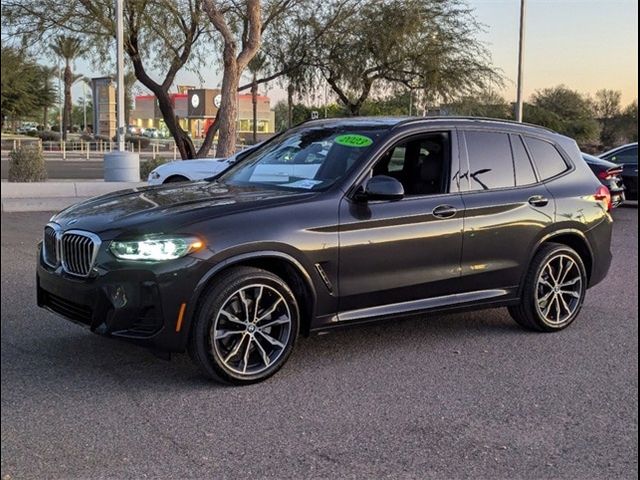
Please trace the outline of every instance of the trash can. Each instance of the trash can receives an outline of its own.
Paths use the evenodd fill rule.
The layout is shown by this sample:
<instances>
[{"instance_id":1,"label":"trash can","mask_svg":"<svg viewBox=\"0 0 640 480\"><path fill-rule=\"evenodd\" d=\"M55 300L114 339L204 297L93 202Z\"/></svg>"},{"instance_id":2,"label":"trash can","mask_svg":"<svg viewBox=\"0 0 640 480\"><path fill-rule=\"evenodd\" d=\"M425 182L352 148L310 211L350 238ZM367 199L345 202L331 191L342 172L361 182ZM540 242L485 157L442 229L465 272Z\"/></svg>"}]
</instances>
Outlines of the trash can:
<instances>
[{"instance_id":1,"label":"trash can","mask_svg":"<svg viewBox=\"0 0 640 480\"><path fill-rule=\"evenodd\" d=\"M113 151L104 155L104 180L107 182L140 182L140 168L139 155L135 153L126 151Z\"/></svg>"}]
</instances>

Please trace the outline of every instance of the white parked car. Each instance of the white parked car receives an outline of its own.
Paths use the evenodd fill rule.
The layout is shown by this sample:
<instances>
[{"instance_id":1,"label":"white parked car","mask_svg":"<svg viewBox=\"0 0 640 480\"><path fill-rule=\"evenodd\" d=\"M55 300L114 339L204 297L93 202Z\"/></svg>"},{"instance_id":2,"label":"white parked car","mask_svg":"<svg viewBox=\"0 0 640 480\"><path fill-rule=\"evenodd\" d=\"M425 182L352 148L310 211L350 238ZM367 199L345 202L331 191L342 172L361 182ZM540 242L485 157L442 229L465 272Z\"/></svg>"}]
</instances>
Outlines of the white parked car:
<instances>
[{"instance_id":1,"label":"white parked car","mask_svg":"<svg viewBox=\"0 0 640 480\"><path fill-rule=\"evenodd\" d=\"M168 162L157 167L149 173L148 180L148 185L157 185L166 183L192 181L210 177L220 172L225 169L230 165L229 159L217 158L199 159Z\"/></svg>"},{"instance_id":2,"label":"white parked car","mask_svg":"<svg viewBox=\"0 0 640 480\"><path fill-rule=\"evenodd\" d=\"M168 162L157 167L150 172L147 180L149 185L157 185L167 183L201 180L213 176L222 171L237 161L243 158L260 144L256 145L236 153L230 157L226 158L218 158L198 159Z\"/></svg>"},{"instance_id":3,"label":"white parked car","mask_svg":"<svg viewBox=\"0 0 640 480\"><path fill-rule=\"evenodd\" d=\"M313 180L327 153L327 147L321 143L315 143L304 148L297 145L281 145L275 150L265 152L260 163L252 170L250 180L254 182L269 183L280 183L290 181L297 181L308 182ZM216 175L235 163L242 160L250 154L259 145L256 145L233 155L226 159L201 159L171 162L161 165L149 173L148 181L149 185L157 185L165 183L201 180Z\"/></svg>"}]
</instances>

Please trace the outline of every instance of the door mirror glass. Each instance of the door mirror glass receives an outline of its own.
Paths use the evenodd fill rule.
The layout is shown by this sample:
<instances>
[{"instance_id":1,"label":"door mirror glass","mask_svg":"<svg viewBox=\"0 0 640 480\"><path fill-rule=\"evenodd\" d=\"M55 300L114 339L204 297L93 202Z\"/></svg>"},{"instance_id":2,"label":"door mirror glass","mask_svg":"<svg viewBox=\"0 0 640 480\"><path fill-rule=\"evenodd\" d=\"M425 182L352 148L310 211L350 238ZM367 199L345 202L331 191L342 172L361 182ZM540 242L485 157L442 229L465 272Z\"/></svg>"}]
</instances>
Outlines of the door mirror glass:
<instances>
[{"instance_id":1,"label":"door mirror glass","mask_svg":"<svg viewBox=\"0 0 640 480\"><path fill-rule=\"evenodd\" d=\"M369 179L365 186L364 191L358 196L364 200L398 200L404 198L404 190L403 186L399 181L392 177L383 175L378 175Z\"/></svg>"}]
</instances>

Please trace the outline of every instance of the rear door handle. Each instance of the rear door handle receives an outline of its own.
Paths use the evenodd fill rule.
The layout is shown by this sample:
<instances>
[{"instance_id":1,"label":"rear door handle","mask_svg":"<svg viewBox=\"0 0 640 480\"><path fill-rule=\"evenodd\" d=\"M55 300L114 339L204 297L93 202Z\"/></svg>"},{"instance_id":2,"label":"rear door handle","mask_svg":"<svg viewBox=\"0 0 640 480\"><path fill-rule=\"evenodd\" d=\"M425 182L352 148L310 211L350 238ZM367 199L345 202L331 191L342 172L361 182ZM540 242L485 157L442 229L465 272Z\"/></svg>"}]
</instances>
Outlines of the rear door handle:
<instances>
[{"instance_id":1,"label":"rear door handle","mask_svg":"<svg viewBox=\"0 0 640 480\"><path fill-rule=\"evenodd\" d=\"M532 196L528 199L528 203L533 206L539 207L543 207L549 204L549 199L541 195L533 195L535 196Z\"/></svg>"},{"instance_id":2,"label":"rear door handle","mask_svg":"<svg viewBox=\"0 0 640 480\"><path fill-rule=\"evenodd\" d=\"M456 215L457 209L450 205L439 205L433 209L432 213L435 217L442 218L450 218Z\"/></svg>"}]
</instances>

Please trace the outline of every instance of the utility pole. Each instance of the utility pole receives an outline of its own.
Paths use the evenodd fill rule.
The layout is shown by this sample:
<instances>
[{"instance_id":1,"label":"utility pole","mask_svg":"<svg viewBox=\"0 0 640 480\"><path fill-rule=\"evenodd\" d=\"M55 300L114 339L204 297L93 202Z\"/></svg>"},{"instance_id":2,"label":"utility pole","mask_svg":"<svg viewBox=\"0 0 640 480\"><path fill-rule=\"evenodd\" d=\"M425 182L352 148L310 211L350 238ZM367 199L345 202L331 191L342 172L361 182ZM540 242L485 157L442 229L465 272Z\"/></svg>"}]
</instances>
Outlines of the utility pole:
<instances>
[{"instance_id":1,"label":"utility pole","mask_svg":"<svg viewBox=\"0 0 640 480\"><path fill-rule=\"evenodd\" d=\"M521 0L520 13L519 43L518 64L517 89L516 112L516 122L523 122L523 71L524 49L525 30L526 8L526 0Z\"/></svg>"}]
</instances>

